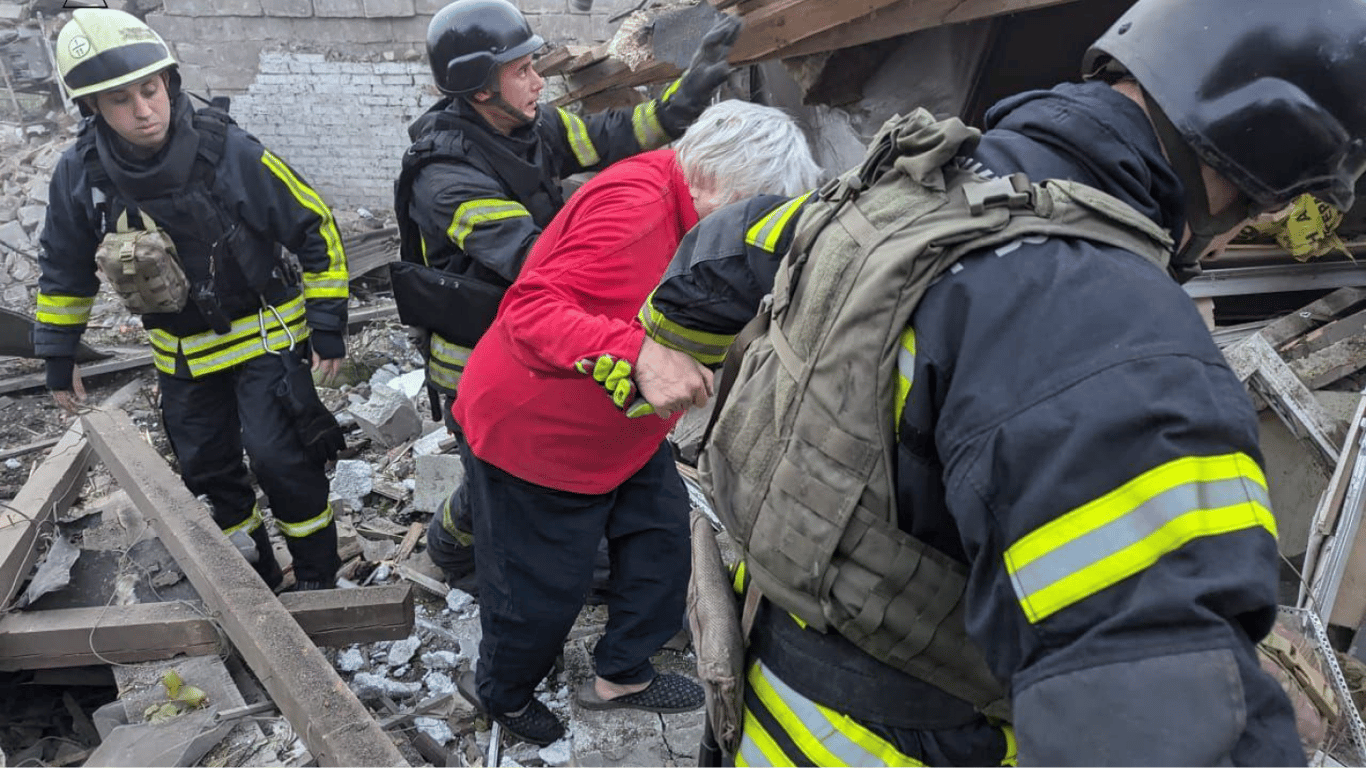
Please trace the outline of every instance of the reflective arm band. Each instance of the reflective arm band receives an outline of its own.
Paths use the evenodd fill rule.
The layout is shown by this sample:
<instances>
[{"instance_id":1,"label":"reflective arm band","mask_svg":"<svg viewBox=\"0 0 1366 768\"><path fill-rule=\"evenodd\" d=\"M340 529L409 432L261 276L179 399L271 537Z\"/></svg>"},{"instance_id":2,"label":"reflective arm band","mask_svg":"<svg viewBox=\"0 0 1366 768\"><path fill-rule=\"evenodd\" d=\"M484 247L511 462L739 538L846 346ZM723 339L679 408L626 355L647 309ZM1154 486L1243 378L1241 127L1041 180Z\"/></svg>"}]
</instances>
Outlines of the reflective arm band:
<instances>
[{"instance_id":1,"label":"reflective arm band","mask_svg":"<svg viewBox=\"0 0 1366 768\"><path fill-rule=\"evenodd\" d=\"M36 298L36 320L40 323L59 326L75 326L84 325L88 322L95 300L94 296L87 297L47 294L39 292Z\"/></svg>"},{"instance_id":2,"label":"reflective arm band","mask_svg":"<svg viewBox=\"0 0 1366 768\"><path fill-rule=\"evenodd\" d=\"M556 108L566 130L566 138L574 155L581 166L586 168L595 165L600 161L600 157L589 136L586 123L582 119L562 108Z\"/></svg>"},{"instance_id":3,"label":"reflective arm band","mask_svg":"<svg viewBox=\"0 0 1366 768\"><path fill-rule=\"evenodd\" d=\"M1194 539L1261 527L1275 538L1276 528L1262 471L1248 455L1236 453L1220 456L1180 458L1149 471L1117 489L1046 524L1017 541L1004 552L1004 561L1020 605L1031 623L1038 622L1145 569Z\"/></svg>"},{"instance_id":4,"label":"reflective arm band","mask_svg":"<svg viewBox=\"0 0 1366 768\"><path fill-rule=\"evenodd\" d=\"M339 298L348 298L348 280L347 273L344 269L342 272L304 272L302 292L305 299Z\"/></svg>"},{"instance_id":5,"label":"reflective arm band","mask_svg":"<svg viewBox=\"0 0 1366 768\"><path fill-rule=\"evenodd\" d=\"M632 115L632 124L635 137L642 151L654 149L664 145L669 141L669 137L663 128L658 117L659 101L653 100L635 106Z\"/></svg>"},{"instance_id":6,"label":"reflective arm band","mask_svg":"<svg viewBox=\"0 0 1366 768\"><path fill-rule=\"evenodd\" d=\"M760 248L774 254L783 232L792 219L794 214L810 196L811 191L784 203L755 222L746 232L745 241L748 245Z\"/></svg>"},{"instance_id":7,"label":"reflective arm band","mask_svg":"<svg viewBox=\"0 0 1366 768\"><path fill-rule=\"evenodd\" d=\"M734 335L719 334L690 329L670 320L653 307L653 292L641 309L638 316L648 337L662 345L688 354L704 365L715 365L724 361L727 350L734 339Z\"/></svg>"},{"instance_id":8,"label":"reflective arm band","mask_svg":"<svg viewBox=\"0 0 1366 768\"><path fill-rule=\"evenodd\" d=\"M530 212L523 205L507 199L485 198L470 200L460 205L453 214L452 222L447 231L447 238L464 251L466 239L478 226L501 220L519 217L530 217Z\"/></svg>"},{"instance_id":9,"label":"reflective arm band","mask_svg":"<svg viewBox=\"0 0 1366 768\"><path fill-rule=\"evenodd\" d=\"M274 175L282 181L299 204L319 217L319 232L325 243L328 260L326 273L330 276L340 276L344 282L348 274L342 240L331 211L316 192L306 184L281 160L268 151L263 151L262 162Z\"/></svg>"}]
</instances>

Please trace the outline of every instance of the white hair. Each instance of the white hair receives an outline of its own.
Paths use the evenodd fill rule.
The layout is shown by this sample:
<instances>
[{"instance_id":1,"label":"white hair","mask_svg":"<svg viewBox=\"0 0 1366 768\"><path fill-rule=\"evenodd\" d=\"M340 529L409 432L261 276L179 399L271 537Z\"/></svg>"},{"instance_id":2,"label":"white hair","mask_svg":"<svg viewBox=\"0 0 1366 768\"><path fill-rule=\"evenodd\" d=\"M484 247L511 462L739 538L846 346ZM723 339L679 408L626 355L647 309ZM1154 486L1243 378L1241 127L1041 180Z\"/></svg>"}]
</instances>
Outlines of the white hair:
<instances>
[{"instance_id":1,"label":"white hair","mask_svg":"<svg viewBox=\"0 0 1366 768\"><path fill-rule=\"evenodd\" d=\"M730 202L764 193L793 196L815 188L820 182L821 170L812 157L807 140L792 117L780 109L738 100L725 100L709 107L692 123L674 147L686 181L690 184L710 184L714 190L730 193Z\"/></svg>"}]
</instances>

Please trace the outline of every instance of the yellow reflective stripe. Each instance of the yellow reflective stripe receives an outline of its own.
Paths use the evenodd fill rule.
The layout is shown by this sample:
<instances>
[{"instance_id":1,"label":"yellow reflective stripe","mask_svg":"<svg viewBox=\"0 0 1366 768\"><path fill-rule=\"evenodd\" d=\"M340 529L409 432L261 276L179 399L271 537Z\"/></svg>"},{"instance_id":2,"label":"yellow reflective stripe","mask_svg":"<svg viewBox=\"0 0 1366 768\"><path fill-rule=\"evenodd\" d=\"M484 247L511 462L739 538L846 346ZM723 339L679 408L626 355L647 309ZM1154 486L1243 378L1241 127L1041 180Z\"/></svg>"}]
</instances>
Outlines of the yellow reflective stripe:
<instances>
[{"instance_id":1,"label":"yellow reflective stripe","mask_svg":"<svg viewBox=\"0 0 1366 768\"><path fill-rule=\"evenodd\" d=\"M463 250L465 240L478 225L500 220L524 216L530 218L530 212L523 205L507 199L486 198L470 200L460 205L453 214L452 222L447 231L447 237Z\"/></svg>"},{"instance_id":2,"label":"yellow reflective stripe","mask_svg":"<svg viewBox=\"0 0 1366 768\"><path fill-rule=\"evenodd\" d=\"M83 325L87 323L95 300L94 296L87 297L49 294L39 292L36 298L36 320L41 323L64 326Z\"/></svg>"},{"instance_id":3,"label":"yellow reflective stripe","mask_svg":"<svg viewBox=\"0 0 1366 768\"><path fill-rule=\"evenodd\" d=\"M1227 455L1184 457L1152 469L1117 489L1038 528L1009 547L1003 555L1017 597L1030 622L1037 622L1137 573L1194 539L1260 527L1277 536L1263 472L1248 455L1236 453Z\"/></svg>"},{"instance_id":4,"label":"yellow reflective stripe","mask_svg":"<svg viewBox=\"0 0 1366 768\"><path fill-rule=\"evenodd\" d=\"M900 752L896 747L845 715L815 702L797 693L757 660L750 668L747 681L762 705L779 724L788 738L815 764L825 766L923 766L920 762Z\"/></svg>"},{"instance_id":5,"label":"yellow reflective stripe","mask_svg":"<svg viewBox=\"0 0 1366 768\"><path fill-rule=\"evenodd\" d=\"M1003 766L1018 766L1018 750L1016 738L1011 725L1007 724L999 724L1006 742L1006 753L1000 764Z\"/></svg>"},{"instance_id":6,"label":"yellow reflective stripe","mask_svg":"<svg viewBox=\"0 0 1366 768\"><path fill-rule=\"evenodd\" d=\"M346 261L341 238L331 211L314 190L297 177L285 163L267 150L263 150L262 161L271 172L284 183L296 200L305 208L316 214L320 218L319 231L325 243L328 257L327 275L339 275L345 280L347 273Z\"/></svg>"},{"instance_id":7,"label":"yellow reflective stripe","mask_svg":"<svg viewBox=\"0 0 1366 768\"><path fill-rule=\"evenodd\" d=\"M456 391L472 350L447 340L439 334L432 333L430 339L430 353L427 370L428 379L433 384L452 392Z\"/></svg>"},{"instance_id":8,"label":"yellow reflective stripe","mask_svg":"<svg viewBox=\"0 0 1366 768\"><path fill-rule=\"evenodd\" d=\"M789 766L795 762L786 756L776 742L767 732L747 708L744 713L741 742L735 758L736 766Z\"/></svg>"},{"instance_id":9,"label":"yellow reflective stripe","mask_svg":"<svg viewBox=\"0 0 1366 768\"><path fill-rule=\"evenodd\" d=\"M586 124L582 119L562 108L556 108L565 126L566 137L571 149L581 166L588 167L596 164L600 161L600 157L589 136Z\"/></svg>"},{"instance_id":10,"label":"yellow reflective stripe","mask_svg":"<svg viewBox=\"0 0 1366 768\"><path fill-rule=\"evenodd\" d=\"M905 405L913 386L916 348L916 336L913 328L907 327L900 336L897 363L897 387L894 405L894 428L898 437Z\"/></svg>"},{"instance_id":11,"label":"yellow reflective stripe","mask_svg":"<svg viewBox=\"0 0 1366 768\"><path fill-rule=\"evenodd\" d=\"M304 521L295 523L288 523L276 518L276 525L284 535L294 538L304 537L323 529L333 520L333 511L329 503L319 515Z\"/></svg>"},{"instance_id":12,"label":"yellow reflective stripe","mask_svg":"<svg viewBox=\"0 0 1366 768\"><path fill-rule=\"evenodd\" d=\"M669 138L658 118L659 101L652 100L635 106L632 115L632 123L635 137L641 149L646 150L654 149L667 143Z\"/></svg>"},{"instance_id":13,"label":"yellow reflective stripe","mask_svg":"<svg viewBox=\"0 0 1366 768\"><path fill-rule=\"evenodd\" d=\"M432 356L450 365L464 367L467 363L472 349L449 341L437 333L433 332L430 339L430 347Z\"/></svg>"},{"instance_id":14,"label":"yellow reflective stripe","mask_svg":"<svg viewBox=\"0 0 1366 768\"><path fill-rule=\"evenodd\" d=\"M266 348L261 343L261 313L248 315L235 319L226 334L207 331L180 338L162 329L149 329L149 336L153 349L154 361L160 371L173 374L175 370L175 354L184 353L191 375L195 378L218 371L253 358L265 352L267 346L271 351L290 347L290 334L286 333L274 313L265 312L268 336ZM288 327L296 342L308 338L310 331L305 322L305 304L302 296L297 296L275 307L277 311Z\"/></svg>"},{"instance_id":15,"label":"yellow reflective stripe","mask_svg":"<svg viewBox=\"0 0 1366 768\"><path fill-rule=\"evenodd\" d=\"M668 101L672 95L676 92L686 74L686 71L683 76L681 76L668 86L659 99L660 104Z\"/></svg>"},{"instance_id":16,"label":"yellow reflective stripe","mask_svg":"<svg viewBox=\"0 0 1366 768\"><path fill-rule=\"evenodd\" d=\"M196 378L228 368L254 358L265 353L266 349L277 351L291 346L291 335L277 325L274 330L268 332L265 348L258 334L229 347L191 359L187 358L187 363L192 377ZM308 328L301 322L290 325L294 343L309 336Z\"/></svg>"},{"instance_id":17,"label":"yellow reflective stripe","mask_svg":"<svg viewBox=\"0 0 1366 768\"><path fill-rule=\"evenodd\" d=\"M175 358L174 354L169 354L153 346L152 353L155 367L160 371L169 375L174 375L176 371Z\"/></svg>"},{"instance_id":18,"label":"yellow reflective stripe","mask_svg":"<svg viewBox=\"0 0 1366 768\"><path fill-rule=\"evenodd\" d=\"M178 347L189 359L248 336L259 336L262 313L254 313L237 318L231 323L229 331L223 334L207 331L178 338ZM297 296L275 307L277 312L291 326L305 317L305 306L303 296ZM275 317L275 313L265 312L266 328L278 328L280 324Z\"/></svg>"},{"instance_id":19,"label":"yellow reflective stripe","mask_svg":"<svg viewBox=\"0 0 1366 768\"><path fill-rule=\"evenodd\" d=\"M741 560L737 565L734 572L732 583L733 590L738 594L744 594L745 590L746 568L745 560Z\"/></svg>"},{"instance_id":20,"label":"yellow reflective stripe","mask_svg":"<svg viewBox=\"0 0 1366 768\"><path fill-rule=\"evenodd\" d=\"M258 506L253 506L250 515L240 523L221 530L226 535L230 535L238 531L241 531L249 534L253 532L261 525L263 521Z\"/></svg>"},{"instance_id":21,"label":"yellow reflective stripe","mask_svg":"<svg viewBox=\"0 0 1366 768\"><path fill-rule=\"evenodd\" d=\"M303 273L303 279L302 294L304 299L337 298L349 298L347 273L344 271L340 273L332 272Z\"/></svg>"},{"instance_id":22,"label":"yellow reflective stripe","mask_svg":"<svg viewBox=\"0 0 1366 768\"><path fill-rule=\"evenodd\" d=\"M779 238L795 212L810 196L813 192L808 192L781 205L755 222L746 233L745 240L748 245L760 248L771 253L775 252Z\"/></svg>"},{"instance_id":23,"label":"yellow reflective stripe","mask_svg":"<svg viewBox=\"0 0 1366 768\"><path fill-rule=\"evenodd\" d=\"M664 346L685 352L704 365L712 365L720 363L724 360L727 350L734 339L734 335L719 334L691 329L670 320L652 306L653 291L639 312L638 317L649 337Z\"/></svg>"}]
</instances>

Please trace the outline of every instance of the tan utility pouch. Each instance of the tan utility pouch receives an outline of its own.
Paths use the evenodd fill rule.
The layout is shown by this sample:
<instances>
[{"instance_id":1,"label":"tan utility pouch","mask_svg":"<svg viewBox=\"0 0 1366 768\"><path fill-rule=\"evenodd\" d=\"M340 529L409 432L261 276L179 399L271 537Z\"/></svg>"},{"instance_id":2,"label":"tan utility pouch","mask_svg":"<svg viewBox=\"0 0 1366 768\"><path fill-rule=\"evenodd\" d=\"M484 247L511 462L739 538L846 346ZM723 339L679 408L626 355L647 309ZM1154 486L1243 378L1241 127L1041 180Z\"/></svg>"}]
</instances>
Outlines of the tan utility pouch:
<instances>
[{"instance_id":1,"label":"tan utility pouch","mask_svg":"<svg viewBox=\"0 0 1366 768\"><path fill-rule=\"evenodd\" d=\"M129 311L138 314L179 312L186 306L190 284L176 255L175 245L166 232L157 227L145 213L138 211L143 229L129 229L126 209L118 219L115 232L106 235L96 252L97 263L111 286L119 295Z\"/></svg>"},{"instance_id":2,"label":"tan utility pouch","mask_svg":"<svg viewBox=\"0 0 1366 768\"><path fill-rule=\"evenodd\" d=\"M706 693L708 717L718 743L729 755L736 752L740 742L743 711L745 640L735 592L719 549L716 534L708 517L696 508L691 512L692 568L687 594L687 614L697 661L697 672Z\"/></svg>"}]
</instances>

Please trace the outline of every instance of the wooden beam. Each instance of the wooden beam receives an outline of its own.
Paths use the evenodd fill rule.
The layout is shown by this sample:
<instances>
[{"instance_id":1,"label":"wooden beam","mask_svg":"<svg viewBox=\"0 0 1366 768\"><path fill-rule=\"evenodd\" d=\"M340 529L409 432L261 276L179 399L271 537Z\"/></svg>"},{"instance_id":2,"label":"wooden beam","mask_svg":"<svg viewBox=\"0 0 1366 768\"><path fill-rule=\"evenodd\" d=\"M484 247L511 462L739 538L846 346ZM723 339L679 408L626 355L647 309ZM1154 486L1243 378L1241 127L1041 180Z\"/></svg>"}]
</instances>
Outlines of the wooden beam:
<instances>
[{"instance_id":1,"label":"wooden beam","mask_svg":"<svg viewBox=\"0 0 1366 768\"><path fill-rule=\"evenodd\" d=\"M21 488L15 498L0 509L0 606L8 605L25 579L36 557L35 545L40 528L67 509L80 491L91 454L90 445L85 439L83 425L78 421L72 424Z\"/></svg>"},{"instance_id":2,"label":"wooden beam","mask_svg":"<svg viewBox=\"0 0 1366 768\"><path fill-rule=\"evenodd\" d=\"M151 365L153 361L151 353L141 351L130 355L117 357L92 364L78 366L81 376L86 379L95 376ZM46 382L46 374L42 372L17 376L0 382L0 395L44 386Z\"/></svg>"},{"instance_id":3,"label":"wooden beam","mask_svg":"<svg viewBox=\"0 0 1366 768\"><path fill-rule=\"evenodd\" d=\"M566 45L557 47L545 55L535 60L534 69L544 77L560 74L566 70L571 63L580 56L592 49L588 47L579 45Z\"/></svg>"},{"instance_id":4,"label":"wooden beam","mask_svg":"<svg viewBox=\"0 0 1366 768\"><path fill-rule=\"evenodd\" d=\"M214 625L191 606L183 603L155 603L116 606L12 612L0 619L0 670L14 671L116 663L134 663L172 658L179 654L191 656L217 654L222 650L220 636Z\"/></svg>"},{"instance_id":5,"label":"wooden beam","mask_svg":"<svg viewBox=\"0 0 1366 768\"><path fill-rule=\"evenodd\" d=\"M225 631L320 765L369 766L407 766L406 760L299 625L216 526L204 506L195 499L161 457L142 438L126 413L97 411L82 416L91 444L121 487L156 528L160 538L210 610L216 614Z\"/></svg>"},{"instance_id":6,"label":"wooden beam","mask_svg":"<svg viewBox=\"0 0 1366 768\"><path fill-rule=\"evenodd\" d=\"M10 671L161 660L180 655L204 655L220 653L221 636L211 620L186 603L151 603L131 605L13 612L0 618L0 670ZM337 646L400 639L410 636L414 621L412 585L401 584L359 589L339 589L284 593L279 600L313 641L319 645Z\"/></svg>"},{"instance_id":7,"label":"wooden beam","mask_svg":"<svg viewBox=\"0 0 1366 768\"><path fill-rule=\"evenodd\" d=\"M650 61L635 70L630 69L625 63L608 58L570 77L572 83L583 83L554 101L554 105L561 106L578 101L587 97L612 88L645 85L665 81L679 76L681 70L670 62Z\"/></svg>"},{"instance_id":8,"label":"wooden beam","mask_svg":"<svg viewBox=\"0 0 1366 768\"><path fill-rule=\"evenodd\" d=\"M1356 304L1366 300L1366 290L1348 287L1338 289L1298 310L1283 316L1271 323L1261 333L1272 347L1281 350L1290 342L1305 334L1333 320L1341 313Z\"/></svg>"},{"instance_id":9,"label":"wooden beam","mask_svg":"<svg viewBox=\"0 0 1366 768\"><path fill-rule=\"evenodd\" d=\"M411 634L414 624L414 600L412 587L408 583L355 589L338 589L285 593L279 596L280 601L311 639L319 645L336 646L407 638Z\"/></svg>"}]
</instances>

